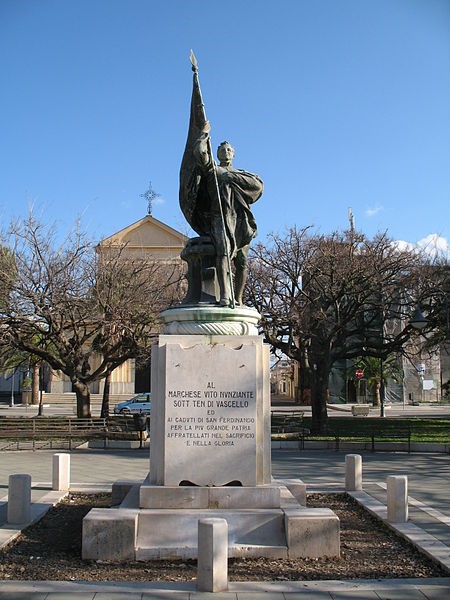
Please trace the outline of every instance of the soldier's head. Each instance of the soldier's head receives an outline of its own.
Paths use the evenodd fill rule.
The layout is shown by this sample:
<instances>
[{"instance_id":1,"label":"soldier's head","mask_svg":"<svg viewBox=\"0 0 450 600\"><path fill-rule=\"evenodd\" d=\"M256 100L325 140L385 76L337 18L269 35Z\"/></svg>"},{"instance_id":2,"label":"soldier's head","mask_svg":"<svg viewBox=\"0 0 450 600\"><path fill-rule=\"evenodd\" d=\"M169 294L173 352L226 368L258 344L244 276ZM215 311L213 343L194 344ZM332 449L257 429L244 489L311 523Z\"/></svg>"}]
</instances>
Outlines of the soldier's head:
<instances>
[{"instance_id":1,"label":"soldier's head","mask_svg":"<svg viewBox=\"0 0 450 600\"><path fill-rule=\"evenodd\" d=\"M221 165L231 165L233 159L235 154L234 149L228 141L223 141L219 146L217 150L217 156L219 160Z\"/></svg>"}]
</instances>

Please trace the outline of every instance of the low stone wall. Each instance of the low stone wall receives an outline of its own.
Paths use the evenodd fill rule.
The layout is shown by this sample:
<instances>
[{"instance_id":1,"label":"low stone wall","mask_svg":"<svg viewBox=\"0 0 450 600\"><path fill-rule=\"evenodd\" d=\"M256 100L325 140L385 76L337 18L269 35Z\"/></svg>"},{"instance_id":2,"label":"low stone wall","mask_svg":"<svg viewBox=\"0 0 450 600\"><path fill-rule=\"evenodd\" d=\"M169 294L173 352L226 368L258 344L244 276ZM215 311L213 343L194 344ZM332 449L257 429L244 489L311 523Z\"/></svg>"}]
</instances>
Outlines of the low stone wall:
<instances>
[{"instance_id":1,"label":"low stone wall","mask_svg":"<svg viewBox=\"0 0 450 600\"><path fill-rule=\"evenodd\" d=\"M289 441L277 440L271 442L271 448L276 449L297 450L301 449L310 450L321 450L325 449L334 450L336 445L335 440L305 440L303 449L300 441ZM411 443L410 448L410 452L432 452L450 454L450 444L438 443ZM397 451L407 451L408 442L377 442L376 447L376 451L396 452ZM371 451L372 442L362 442L358 441L352 442L344 442L340 441L339 450L345 451L354 450Z\"/></svg>"}]
</instances>

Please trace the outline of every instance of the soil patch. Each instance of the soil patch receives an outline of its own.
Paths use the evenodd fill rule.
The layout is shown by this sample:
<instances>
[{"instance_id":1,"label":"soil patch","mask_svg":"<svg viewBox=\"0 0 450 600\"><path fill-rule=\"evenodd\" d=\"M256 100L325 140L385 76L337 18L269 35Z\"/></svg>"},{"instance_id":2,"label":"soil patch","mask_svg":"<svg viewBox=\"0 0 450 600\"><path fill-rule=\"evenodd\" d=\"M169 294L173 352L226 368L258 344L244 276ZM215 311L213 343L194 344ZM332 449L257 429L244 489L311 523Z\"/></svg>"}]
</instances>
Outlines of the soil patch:
<instances>
[{"instance_id":1,"label":"soil patch","mask_svg":"<svg viewBox=\"0 0 450 600\"><path fill-rule=\"evenodd\" d=\"M397 536L381 523L372 517L351 498L345 494L310 494L307 505L331 508L341 520L341 557L318 559L229 559L229 580L234 581L314 580L343 579L445 577L449 574L417 551L412 545ZM50 510L42 520L27 529L9 546L0 551L0 580L127 581L143 582L148 581L189 581L196 578L196 561L155 561L118 564L81 560L81 541L82 519L91 508L109 506L111 498L109 494L70 494L65 500Z\"/></svg>"}]
</instances>

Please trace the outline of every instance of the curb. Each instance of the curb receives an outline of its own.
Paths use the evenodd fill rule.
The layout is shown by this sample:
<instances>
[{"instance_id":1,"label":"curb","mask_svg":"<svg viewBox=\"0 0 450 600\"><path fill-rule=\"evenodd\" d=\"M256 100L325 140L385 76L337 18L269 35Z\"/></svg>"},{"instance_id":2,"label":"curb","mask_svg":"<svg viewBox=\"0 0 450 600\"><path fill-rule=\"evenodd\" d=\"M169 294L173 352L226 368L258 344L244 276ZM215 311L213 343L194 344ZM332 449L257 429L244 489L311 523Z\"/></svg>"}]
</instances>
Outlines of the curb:
<instances>
[{"instance_id":1,"label":"curb","mask_svg":"<svg viewBox=\"0 0 450 600\"><path fill-rule=\"evenodd\" d=\"M380 502L365 492L361 491L349 491L346 493L354 499L371 514L381 521L388 527L412 544L422 553L439 565L450 574L450 548L438 540L438 539L411 522L401 523L392 523L387 520L387 508Z\"/></svg>"},{"instance_id":2,"label":"curb","mask_svg":"<svg viewBox=\"0 0 450 600\"><path fill-rule=\"evenodd\" d=\"M26 522L12 525L13 524L6 523L0 527L0 549L6 546L11 542L21 533L21 531L32 525L44 517L49 510L68 494L68 491L51 491L38 500L40 501L31 504L31 520ZM2 504L7 504L6 502L2 502Z\"/></svg>"},{"instance_id":3,"label":"curb","mask_svg":"<svg viewBox=\"0 0 450 600\"><path fill-rule=\"evenodd\" d=\"M271 449L278 449L301 450L325 450L345 451L345 452L358 450L372 452L372 447L371 442L344 442L340 441L338 450L336 450L336 442L333 440L314 440L309 441L305 439L303 448L302 442L298 440L275 440L271 441ZM411 442L410 447L410 452L433 452L446 454L450 454L450 444L446 443L423 443ZM398 442L377 442L375 452L396 452L400 451L404 452L408 452L408 443L402 441Z\"/></svg>"},{"instance_id":4,"label":"curb","mask_svg":"<svg viewBox=\"0 0 450 600\"><path fill-rule=\"evenodd\" d=\"M204 597L209 598L215 597L220 598L224 597L237 599L235 595L253 593L262 594L269 599L272 594L282 595L291 593L305 595L305 600L326 593L350 593L349 598L358 593L358 598L362 598L362 593L375 594L374 590L380 591L384 590L408 592L412 598L416 597L413 593L420 589L425 593L442 592L439 598L447 598L450 591L450 581L446 578L434 578L428 579L411 579L325 580L312 581L246 582L229 582L228 591L215 593L205 592L196 592L196 582L154 582L140 583L118 582L99 582L33 581L2 581L2 593L48 593L67 594L71 593L134 594L148 593L153 597L167 598L171 597L183 599ZM371 595L366 598L376 597Z\"/></svg>"}]
</instances>

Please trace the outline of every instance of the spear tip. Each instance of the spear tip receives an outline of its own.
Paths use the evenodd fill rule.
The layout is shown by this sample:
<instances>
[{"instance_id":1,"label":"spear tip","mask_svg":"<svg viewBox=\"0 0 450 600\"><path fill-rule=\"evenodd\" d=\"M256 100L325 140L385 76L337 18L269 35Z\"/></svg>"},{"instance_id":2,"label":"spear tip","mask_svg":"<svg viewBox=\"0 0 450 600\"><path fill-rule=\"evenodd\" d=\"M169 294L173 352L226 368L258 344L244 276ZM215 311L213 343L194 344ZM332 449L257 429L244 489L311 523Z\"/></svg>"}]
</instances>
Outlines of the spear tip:
<instances>
[{"instance_id":1,"label":"spear tip","mask_svg":"<svg viewBox=\"0 0 450 600\"><path fill-rule=\"evenodd\" d=\"M198 63L194 53L192 49L191 48L190 55L190 61L192 66L192 70L195 72L199 71L198 70Z\"/></svg>"}]
</instances>

